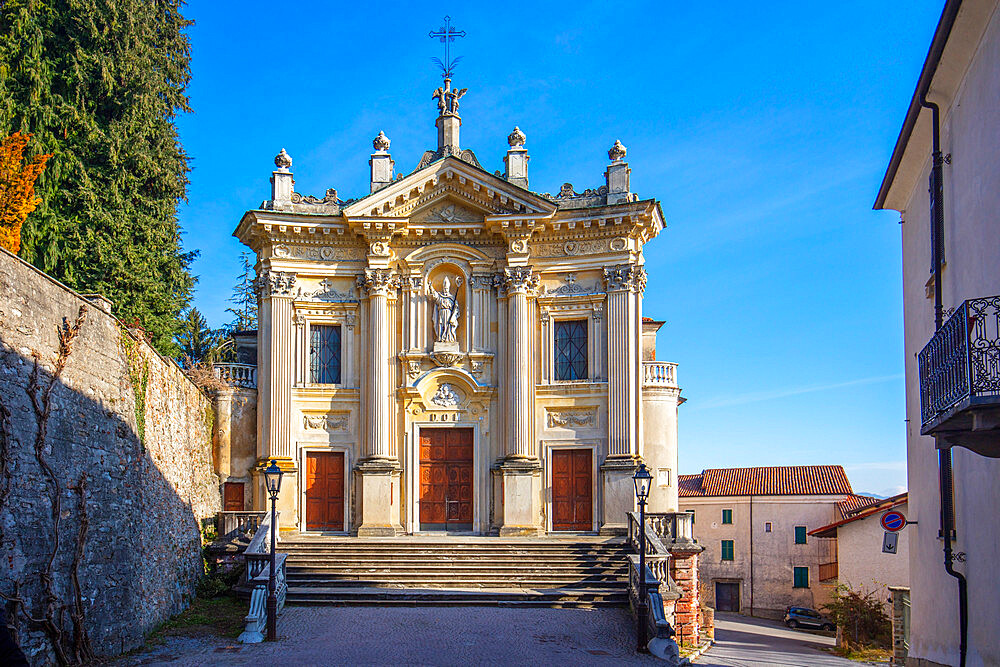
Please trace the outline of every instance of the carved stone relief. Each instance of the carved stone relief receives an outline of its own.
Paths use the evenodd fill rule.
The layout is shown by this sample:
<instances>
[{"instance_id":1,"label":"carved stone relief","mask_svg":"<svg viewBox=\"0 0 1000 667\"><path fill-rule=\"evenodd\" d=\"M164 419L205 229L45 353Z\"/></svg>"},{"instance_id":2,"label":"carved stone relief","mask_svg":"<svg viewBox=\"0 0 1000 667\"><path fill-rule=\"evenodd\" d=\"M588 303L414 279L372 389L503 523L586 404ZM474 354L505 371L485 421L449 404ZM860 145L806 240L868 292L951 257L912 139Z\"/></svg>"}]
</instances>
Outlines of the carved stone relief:
<instances>
[{"instance_id":1,"label":"carved stone relief","mask_svg":"<svg viewBox=\"0 0 1000 667\"><path fill-rule=\"evenodd\" d=\"M597 425L597 416L595 410L547 410L547 428L570 428L582 426L589 426L593 427Z\"/></svg>"},{"instance_id":2,"label":"carved stone relief","mask_svg":"<svg viewBox=\"0 0 1000 667\"><path fill-rule=\"evenodd\" d=\"M459 396L450 383L442 383L430 400L432 404L442 407L457 407L461 400Z\"/></svg>"},{"instance_id":3,"label":"carved stone relief","mask_svg":"<svg viewBox=\"0 0 1000 667\"><path fill-rule=\"evenodd\" d=\"M341 415L330 414L326 415L303 415L303 426L306 430L347 431L349 423L349 415Z\"/></svg>"}]
</instances>

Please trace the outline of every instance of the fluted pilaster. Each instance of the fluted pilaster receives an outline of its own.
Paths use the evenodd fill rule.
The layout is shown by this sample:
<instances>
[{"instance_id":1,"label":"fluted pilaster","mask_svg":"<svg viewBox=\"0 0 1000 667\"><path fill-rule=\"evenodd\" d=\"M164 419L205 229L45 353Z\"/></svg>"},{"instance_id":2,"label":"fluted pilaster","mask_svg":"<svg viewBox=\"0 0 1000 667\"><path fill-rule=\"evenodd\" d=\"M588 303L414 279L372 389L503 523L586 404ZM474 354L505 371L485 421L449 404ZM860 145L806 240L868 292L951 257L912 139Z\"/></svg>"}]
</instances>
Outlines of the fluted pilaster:
<instances>
[{"instance_id":1,"label":"fluted pilaster","mask_svg":"<svg viewBox=\"0 0 1000 667\"><path fill-rule=\"evenodd\" d=\"M639 437L640 391L640 301L646 278L645 271L639 266L625 264L603 270L607 289L608 359L609 421L609 457L638 457Z\"/></svg>"},{"instance_id":2,"label":"fluted pilaster","mask_svg":"<svg viewBox=\"0 0 1000 667\"><path fill-rule=\"evenodd\" d=\"M504 282L507 290L510 325L509 380L511 384L510 401L507 412L510 420L509 439L507 446L507 457L537 460L538 454L531 432L533 409L532 375L530 345L531 327L528 297L538 281L538 277L532 275L531 267L511 267L504 270Z\"/></svg>"},{"instance_id":3,"label":"fluted pilaster","mask_svg":"<svg viewBox=\"0 0 1000 667\"><path fill-rule=\"evenodd\" d=\"M264 355L265 363L258 371L258 386L267 388L259 394L260 433L262 442L261 453L267 457L291 459L293 455L290 433L291 429L291 389L294 379L294 333L292 313L292 292L296 278L293 272L265 271L258 277L257 285L261 299L260 317L261 323L259 337L271 354Z\"/></svg>"},{"instance_id":4,"label":"fluted pilaster","mask_svg":"<svg viewBox=\"0 0 1000 667\"><path fill-rule=\"evenodd\" d=\"M398 278L387 270L373 269L358 278L358 285L367 292L369 300L369 354L367 410L365 453L368 458L392 458L391 405L390 366L390 332L388 299L390 291L395 290L399 284Z\"/></svg>"}]
</instances>

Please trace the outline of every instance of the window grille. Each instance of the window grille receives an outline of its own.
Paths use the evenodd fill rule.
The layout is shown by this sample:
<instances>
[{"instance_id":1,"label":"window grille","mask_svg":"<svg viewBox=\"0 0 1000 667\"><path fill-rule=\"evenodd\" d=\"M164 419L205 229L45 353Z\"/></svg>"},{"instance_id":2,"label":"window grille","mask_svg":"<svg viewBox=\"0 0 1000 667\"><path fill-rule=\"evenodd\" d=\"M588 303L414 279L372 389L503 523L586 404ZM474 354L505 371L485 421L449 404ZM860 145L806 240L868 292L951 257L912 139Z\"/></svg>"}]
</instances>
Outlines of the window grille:
<instances>
[{"instance_id":1,"label":"window grille","mask_svg":"<svg viewBox=\"0 0 1000 667\"><path fill-rule=\"evenodd\" d=\"M587 320L556 321L554 328L555 356L555 377L556 381L579 380L587 379L588 369L587 346L588 348Z\"/></svg>"},{"instance_id":2,"label":"window grille","mask_svg":"<svg viewBox=\"0 0 1000 667\"><path fill-rule=\"evenodd\" d=\"M310 382L318 384L341 384L341 326L313 325L310 329Z\"/></svg>"}]
</instances>

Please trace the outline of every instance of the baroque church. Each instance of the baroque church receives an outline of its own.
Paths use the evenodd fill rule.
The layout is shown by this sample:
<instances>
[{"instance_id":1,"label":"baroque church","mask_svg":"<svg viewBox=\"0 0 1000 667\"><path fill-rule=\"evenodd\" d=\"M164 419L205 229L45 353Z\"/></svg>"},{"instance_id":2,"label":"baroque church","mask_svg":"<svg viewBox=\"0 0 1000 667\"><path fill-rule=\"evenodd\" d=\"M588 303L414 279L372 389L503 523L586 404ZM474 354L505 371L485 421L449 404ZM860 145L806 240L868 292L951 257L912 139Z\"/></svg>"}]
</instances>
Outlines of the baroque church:
<instances>
[{"instance_id":1,"label":"baroque church","mask_svg":"<svg viewBox=\"0 0 1000 667\"><path fill-rule=\"evenodd\" d=\"M624 532L627 512L635 509L632 475L643 460L655 476L650 510L677 511L677 408L680 401L675 364L655 360L655 334L662 323L643 317L643 294L648 285L642 249L664 226L660 204L631 192L626 147L616 140L611 148L603 185L579 193L567 182L555 196L530 190L525 134L516 126L509 136L503 171L489 172L460 141L459 91L448 77L435 93L437 144L409 174L396 173L388 136L379 131L370 158L370 194L343 201L332 188L321 198L295 192L291 158L283 149L275 159L270 200L243 215L234 235L256 253L259 297L255 427L240 444L234 432L229 464L224 466L227 500L234 490L247 509L268 507L260 471L274 459L285 472L278 504L282 529L385 537L434 531L509 536L566 532L616 534Z\"/></svg>"}]
</instances>

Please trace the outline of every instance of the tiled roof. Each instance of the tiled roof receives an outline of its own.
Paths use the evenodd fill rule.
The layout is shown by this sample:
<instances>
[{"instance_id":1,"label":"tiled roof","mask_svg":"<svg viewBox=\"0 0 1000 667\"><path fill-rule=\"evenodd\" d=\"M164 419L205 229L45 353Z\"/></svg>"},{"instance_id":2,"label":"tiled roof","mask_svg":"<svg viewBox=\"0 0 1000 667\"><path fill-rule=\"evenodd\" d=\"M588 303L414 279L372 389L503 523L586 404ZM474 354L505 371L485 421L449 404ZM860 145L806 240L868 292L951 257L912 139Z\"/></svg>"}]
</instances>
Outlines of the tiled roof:
<instances>
[{"instance_id":1,"label":"tiled roof","mask_svg":"<svg viewBox=\"0 0 1000 667\"><path fill-rule=\"evenodd\" d=\"M707 469L698 475L679 475L679 496L685 497L765 495L854 495L842 465L827 466L803 466Z\"/></svg>"},{"instance_id":2,"label":"tiled roof","mask_svg":"<svg viewBox=\"0 0 1000 667\"><path fill-rule=\"evenodd\" d=\"M862 510L873 505L880 503L883 499L867 496L854 494L843 501L837 503L839 509L841 514L845 518L857 513Z\"/></svg>"},{"instance_id":3,"label":"tiled roof","mask_svg":"<svg viewBox=\"0 0 1000 667\"><path fill-rule=\"evenodd\" d=\"M863 519L906 503L908 499L908 493L904 492L886 499L871 498L864 496L852 496L856 498L862 498L875 501L854 510L844 518L831 524L809 531L809 535L828 538L837 537L837 531L839 527L857 520ZM838 503L839 507L844 503Z\"/></svg>"}]
</instances>

